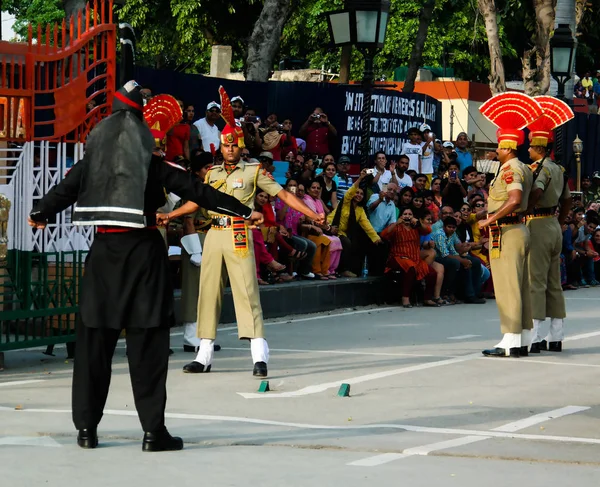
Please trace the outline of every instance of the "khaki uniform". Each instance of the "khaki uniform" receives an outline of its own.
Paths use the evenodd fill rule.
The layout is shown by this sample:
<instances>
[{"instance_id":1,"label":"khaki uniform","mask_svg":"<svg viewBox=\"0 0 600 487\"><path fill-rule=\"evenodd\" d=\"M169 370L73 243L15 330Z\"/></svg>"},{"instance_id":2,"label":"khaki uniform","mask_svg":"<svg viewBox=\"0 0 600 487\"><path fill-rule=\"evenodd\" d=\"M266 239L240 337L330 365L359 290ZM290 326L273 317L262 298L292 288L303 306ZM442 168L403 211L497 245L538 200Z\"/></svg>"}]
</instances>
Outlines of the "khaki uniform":
<instances>
[{"instance_id":1,"label":"khaki uniform","mask_svg":"<svg viewBox=\"0 0 600 487\"><path fill-rule=\"evenodd\" d=\"M181 260L182 283L181 306L182 322L187 323L196 322L197 318L197 310L200 282L201 267L196 266L190 262L190 256L186 250L182 247ZM211 220L206 210L202 208L190 216L193 220L196 233L198 233L201 245L204 247L206 236L211 224Z\"/></svg>"},{"instance_id":2,"label":"khaki uniform","mask_svg":"<svg viewBox=\"0 0 600 487\"><path fill-rule=\"evenodd\" d=\"M530 238L529 231L524 223L500 225L500 239L499 254L490 248L490 260L497 305L500 316L501 328L501 333L521 334L523 330L532 330L532 322L527 257L529 252ZM514 213L522 213L526 211L533 178L530 169L515 157L501 166L497 175L490 185L488 204L488 214L494 214L508 199L508 193L512 190L522 190L521 206Z\"/></svg>"},{"instance_id":3,"label":"khaki uniform","mask_svg":"<svg viewBox=\"0 0 600 487\"><path fill-rule=\"evenodd\" d=\"M527 226L531 235L531 244L529 258L529 268L531 291L531 299L534 319L543 321L546 317L557 318L566 318L565 302L561 284L560 267L560 256L562 248L562 231L559 223L554 213L561 199L567 199L571 196L568 185L564 184L563 169L550 159L545 159L540 172L534 184L533 189L539 188L544 191L537 204L533 215L528 216ZM549 213L551 215L535 216L535 213Z\"/></svg>"},{"instance_id":4,"label":"khaki uniform","mask_svg":"<svg viewBox=\"0 0 600 487\"><path fill-rule=\"evenodd\" d=\"M210 216L216 218L224 217L224 224L233 221L234 227L223 228L215 224L215 220L205 239L200 280L200 292L198 302L198 338L215 340L217 327L220 318L223 294L227 275L229 275L238 327L238 338L264 338L264 326L258 286L253 248L252 234L248 229L244 220L240 218L229 219L221 214L209 212ZM236 168L228 175L223 165L215 166L207 173L206 182L218 190L233 196L246 205L251 207L258 187L273 197L283 189L259 164L239 162Z\"/></svg>"}]
</instances>

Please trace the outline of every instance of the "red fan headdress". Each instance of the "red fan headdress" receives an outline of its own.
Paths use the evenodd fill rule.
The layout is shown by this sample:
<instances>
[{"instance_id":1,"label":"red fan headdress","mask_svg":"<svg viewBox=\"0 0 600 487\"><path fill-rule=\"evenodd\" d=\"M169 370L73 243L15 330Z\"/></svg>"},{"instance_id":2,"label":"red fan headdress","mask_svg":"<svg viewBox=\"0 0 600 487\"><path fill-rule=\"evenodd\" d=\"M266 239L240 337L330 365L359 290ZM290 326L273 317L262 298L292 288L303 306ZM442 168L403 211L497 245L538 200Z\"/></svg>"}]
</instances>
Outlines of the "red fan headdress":
<instances>
[{"instance_id":1,"label":"red fan headdress","mask_svg":"<svg viewBox=\"0 0 600 487\"><path fill-rule=\"evenodd\" d=\"M178 122L182 120L182 111L180 106L176 99L170 95L157 95L147 102L144 108L143 113L144 117L150 128L158 147L163 142L168 131L175 126Z\"/></svg>"},{"instance_id":2,"label":"red fan headdress","mask_svg":"<svg viewBox=\"0 0 600 487\"><path fill-rule=\"evenodd\" d=\"M537 146L546 147L548 143L553 141L553 130L574 118L574 114L571 108L564 102L556 98L549 96L537 96L533 98L542 106L543 114L539 119L528 125L530 132L529 136L532 146Z\"/></svg>"},{"instance_id":3,"label":"red fan headdress","mask_svg":"<svg viewBox=\"0 0 600 487\"><path fill-rule=\"evenodd\" d=\"M494 96L481 105L479 109L483 116L500 128L497 131L498 147L516 150L518 146L522 144L525 138L522 129L541 117L543 112L541 107L535 99L522 93L514 92L506 92Z\"/></svg>"},{"instance_id":4,"label":"red fan headdress","mask_svg":"<svg viewBox=\"0 0 600 487\"><path fill-rule=\"evenodd\" d=\"M237 125L229 97L224 88L220 86L219 91L221 102L221 116L226 121L226 125L221 133L221 144L235 144L241 148L245 148L243 129Z\"/></svg>"}]
</instances>

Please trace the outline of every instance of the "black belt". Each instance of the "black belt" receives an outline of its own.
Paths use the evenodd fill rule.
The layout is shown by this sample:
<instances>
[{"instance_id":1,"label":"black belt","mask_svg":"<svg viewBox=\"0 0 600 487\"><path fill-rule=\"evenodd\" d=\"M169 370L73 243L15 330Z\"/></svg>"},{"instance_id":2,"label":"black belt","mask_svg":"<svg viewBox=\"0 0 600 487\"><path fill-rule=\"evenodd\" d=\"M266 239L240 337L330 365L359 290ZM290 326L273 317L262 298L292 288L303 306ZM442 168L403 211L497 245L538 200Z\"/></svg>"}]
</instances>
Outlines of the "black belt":
<instances>
[{"instance_id":1,"label":"black belt","mask_svg":"<svg viewBox=\"0 0 600 487\"><path fill-rule=\"evenodd\" d=\"M499 226L521 224L524 223L525 216L521 213L512 213L510 214L497 220L496 222Z\"/></svg>"},{"instance_id":2,"label":"black belt","mask_svg":"<svg viewBox=\"0 0 600 487\"><path fill-rule=\"evenodd\" d=\"M535 208L531 214L531 216L537 217L550 216L554 216L557 208L555 205L554 207L542 208Z\"/></svg>"}]
</instances>

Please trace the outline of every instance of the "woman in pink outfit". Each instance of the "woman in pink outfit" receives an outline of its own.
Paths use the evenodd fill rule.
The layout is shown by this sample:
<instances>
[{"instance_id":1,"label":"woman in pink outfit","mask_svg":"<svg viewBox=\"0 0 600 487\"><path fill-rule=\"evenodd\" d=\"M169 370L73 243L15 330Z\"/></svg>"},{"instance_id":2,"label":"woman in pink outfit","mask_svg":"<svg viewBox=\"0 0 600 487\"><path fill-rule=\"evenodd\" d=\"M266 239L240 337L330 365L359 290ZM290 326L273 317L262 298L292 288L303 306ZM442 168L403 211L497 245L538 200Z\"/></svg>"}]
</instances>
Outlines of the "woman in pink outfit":
<instances>
[{"instance_id":1,"label":"woman in pink outfit","mask_svg":"<svg viewBox=\"0 0 600 487\"><path fill-rule=\"evenodd\" d=\"M329 248L330 254L329 276L323 276L323 278L336 279L336 271L339 264L342 250L342 245L339 237L325 234L330 230L331 226L325 223L319 227L325 236L330 242ZM314 211L321 213L325 212L324 206L321 197L322 186L320 180L313 180L310 185L308 191L303 200L306 205Z\"/></svg>"}]
</instances>

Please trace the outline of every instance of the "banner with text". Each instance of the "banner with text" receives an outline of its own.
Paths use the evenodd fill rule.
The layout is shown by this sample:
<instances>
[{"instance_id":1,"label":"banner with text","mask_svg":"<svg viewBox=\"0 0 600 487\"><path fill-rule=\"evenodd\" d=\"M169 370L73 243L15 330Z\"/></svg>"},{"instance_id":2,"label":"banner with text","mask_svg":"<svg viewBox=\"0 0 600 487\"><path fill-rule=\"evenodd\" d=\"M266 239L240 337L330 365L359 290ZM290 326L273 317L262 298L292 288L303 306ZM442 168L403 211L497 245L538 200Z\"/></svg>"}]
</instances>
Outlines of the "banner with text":
<instances>
[{"instance_id":1,"label":"banner with text","mask_svg":"<svg viewBox=\"0 0 600 487\"><path fill-rule=\"evenodd\" d=\"M408 142L407 131L414 126L418 128L424 123L430 126L434 134L441 134L441 104L438 100L422 94L407 94L392 90L375 90L372 97L371 110L371 123L370 154L372 155L379 151L385 152L389 160L394 159L402 153L404 144ZM360 153L364 95L360 87L346 87L345 94L343 116L343 125L338 129L341 146L340 153L348 155L354 164L360 161Z\"/></svg>"}]
</instances>

